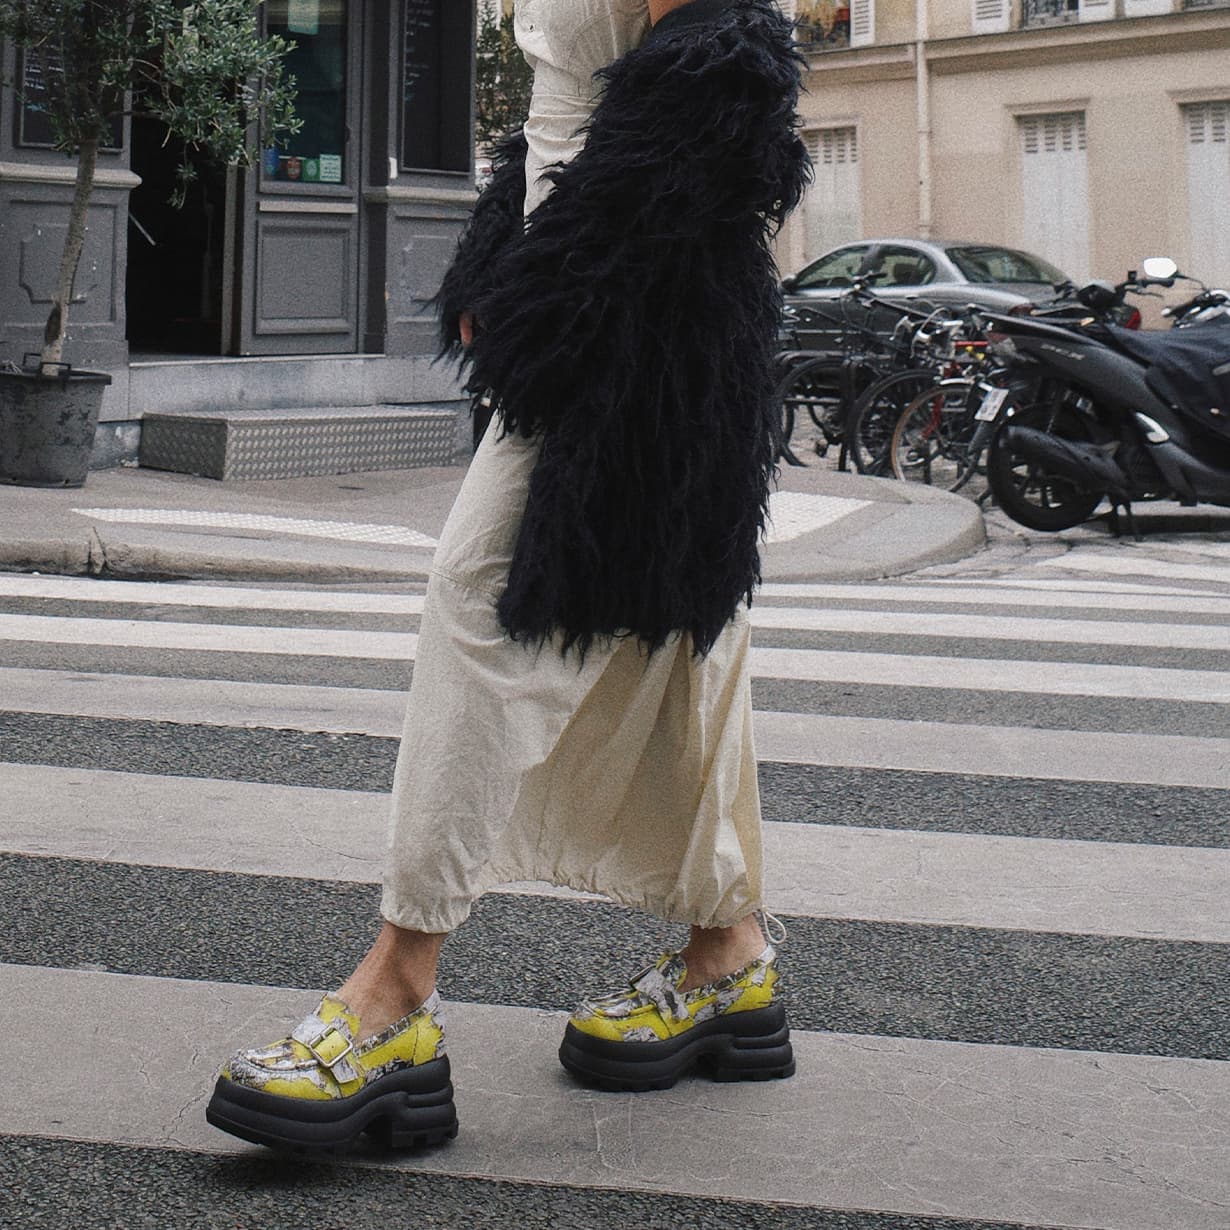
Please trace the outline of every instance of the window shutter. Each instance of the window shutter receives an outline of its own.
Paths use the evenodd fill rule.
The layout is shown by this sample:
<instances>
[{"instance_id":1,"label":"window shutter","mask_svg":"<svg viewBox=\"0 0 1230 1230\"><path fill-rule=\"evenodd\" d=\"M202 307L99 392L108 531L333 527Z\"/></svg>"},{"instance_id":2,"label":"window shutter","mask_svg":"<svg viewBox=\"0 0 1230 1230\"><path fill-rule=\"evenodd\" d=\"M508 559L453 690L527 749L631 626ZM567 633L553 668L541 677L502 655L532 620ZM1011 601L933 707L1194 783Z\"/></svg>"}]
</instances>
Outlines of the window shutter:
<instances>
[{"instance_id":1,"label":"window shutter","mask_svg":"<svg viewBox=\"0 0 1230 1230\"><path fill-rule=\"evenodd\" d=\"M1113 0L1079 0L1078 13L1079 22L1091 22L1111 20L1115 17L1115 8Z\"/></svg>"},{"instance_id":2,"label":"window shutter","mask_svg":"<svg viewBox=\"0 0 1230 1230\"><path fill-rule=\"evenodd\" d=\"M1084 112L1069 112L1021 116L1023 246L1052 262L1076 281L1087 279L1089 262L1089 216L1087 192L1086 135Z\"/></svg>"},{"instance_id":3,"label":"window shutter","mask_svg":"<svg viewBox=\"0 0 1230 1230\"><path fill-rule=\"evenodd\" d=\"M851 47L869 45L874 42L874 0L850 0L850 43Z\"/></svg>"},{"instance_id":4,"label":"window shutter","mask_svg":"<svg viewBox=\"0 0 1230 1230\"><path fill-rule=\"evenodd\" d=\"M805 140L813 166L813 181L808 190L803 210L806 221L805 254L808 260L861 237L860 217L861 209L858 134L855 126L814 130L806 133Z\"/></svg>"},{"instance_id":5,"label":"window shutter","mask_svg":"<svg viewBox=\"0 0 1230 1230\"><path fill-rule=\"evenodd\" d=\"M972 0L972 32L976 34L1004 32L1010 29L1010 0Z\"/></svg>"},{"instance_id":6,"label":"window shutter","mask_svg":"<svg viewBox=\"0 0 1230 1230\"><path fill-rule=\"evenodd\" d=\"M1190 268L1186 271L1210 284L1230 288L1230 99L1189 105L1183 108L1187 131L1190 246Z\"/></svg>"}]
</instances>

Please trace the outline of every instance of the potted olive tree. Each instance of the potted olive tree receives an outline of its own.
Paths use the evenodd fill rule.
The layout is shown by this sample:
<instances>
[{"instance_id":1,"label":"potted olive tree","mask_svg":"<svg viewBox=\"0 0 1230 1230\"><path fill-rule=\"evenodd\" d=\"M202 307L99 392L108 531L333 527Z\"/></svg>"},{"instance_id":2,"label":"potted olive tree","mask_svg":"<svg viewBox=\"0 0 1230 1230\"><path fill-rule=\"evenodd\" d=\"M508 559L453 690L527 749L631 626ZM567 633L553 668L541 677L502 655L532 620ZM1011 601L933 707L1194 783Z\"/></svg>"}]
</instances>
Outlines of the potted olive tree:
<instances>
[{"instance_id":1,"label":"potted olive tree","mask_svg":"<svg viewBox=\"0 0 1230 1230\"><path fill-rule=\"evenodd\" d=\"M63 361L74 281L86 237L89 205L100 149L112 142L116 124L128 113L152 117L185 146L177 195L180 204L193 172L189 158L194 154L232 164L247 164L254 155L258 128L266 145L277 131L295 131L293 79L283 72L282 59L289 46L283 39L260 37L256 0L0 0L0 37L17 46L19 69L13 83L21 103L42 113L58 149L76 160L75 188L41 352L0 366L0 482L45 486L80 486L85 480L107 374L77 370Z\"/></svg>"}]
</instances>

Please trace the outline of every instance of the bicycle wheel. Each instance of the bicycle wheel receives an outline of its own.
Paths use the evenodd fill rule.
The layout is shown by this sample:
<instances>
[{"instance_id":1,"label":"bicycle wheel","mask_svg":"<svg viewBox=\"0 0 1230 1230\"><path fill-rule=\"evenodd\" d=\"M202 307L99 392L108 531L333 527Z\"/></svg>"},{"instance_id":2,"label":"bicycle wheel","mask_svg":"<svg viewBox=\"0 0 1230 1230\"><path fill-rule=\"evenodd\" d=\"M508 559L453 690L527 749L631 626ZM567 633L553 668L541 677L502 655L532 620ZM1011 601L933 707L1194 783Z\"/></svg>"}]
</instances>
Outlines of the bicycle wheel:
<instances>
[{"instance_id":1,"label":"bicycle wheel","mask_svg":"<svg viewBox=\"0 0 1230 1230\"><path fill-rule=\"evenodd\" d=\"M826 427L839 412L842 396L842 360L822 357L802 362L791 368L779 382L774 395L780 410L781 438L778 452L793 464L800 464L792 449L792 440L797 424L809 417L822 434L817 444L817 452L823 456L829 445L841 437Z\"/></svg>"},{"instance_id":2,"label":"bicycle wheel","mask_svg":"<svg viewBox=\"0 0 1230 1230\"><path fill-rule=\"evenodd\" d=\"M845 429L845 444L857 470L864 474L886 477L890 472L890 448L893 429L904 410L917 395L935 384L938 377L934 371L925 369L907 369L892 372L869 385L852 407Z\"/></svg>"},{"instance_id":3,"label":"bicycle wheel","mask_svg":"<svg viewBox=\"0 0 1230 1230\"><path fill-rule=\"evenodd\" d=\"M895 478L955 490L964 486L976 470L978 458L972 454L972 445L978 423L973 414L982 401L982 390L975 381L954 380L941 382L917 395L903 411L892 433L888 458Z\"/></svg>"}]
</instances>

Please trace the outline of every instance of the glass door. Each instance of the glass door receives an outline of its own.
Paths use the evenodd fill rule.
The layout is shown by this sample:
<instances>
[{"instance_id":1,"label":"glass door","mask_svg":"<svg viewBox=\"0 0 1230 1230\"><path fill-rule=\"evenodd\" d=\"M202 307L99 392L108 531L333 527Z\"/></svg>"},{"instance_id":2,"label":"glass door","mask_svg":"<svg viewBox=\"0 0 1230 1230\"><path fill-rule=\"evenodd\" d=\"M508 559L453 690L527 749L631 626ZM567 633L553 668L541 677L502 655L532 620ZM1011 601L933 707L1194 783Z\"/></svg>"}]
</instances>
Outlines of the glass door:
<instances>
[{"instance_id":1,"label":"glass door","mask_svg":"<svg viewBox=\"0 0 1230 1230\"><path fill-rule=\"evenodd\" d=\"M229 231L235 245L230 292L231 350L241 354L347 353L357 350L361 222L357 132L361 101L358 10L362 0L268 0L263 7L265 30L293 44L285 63L297 86L296 111L303 124L298 133L264 147L259 165L239 176Z\"/></svg>"}]
</instances>

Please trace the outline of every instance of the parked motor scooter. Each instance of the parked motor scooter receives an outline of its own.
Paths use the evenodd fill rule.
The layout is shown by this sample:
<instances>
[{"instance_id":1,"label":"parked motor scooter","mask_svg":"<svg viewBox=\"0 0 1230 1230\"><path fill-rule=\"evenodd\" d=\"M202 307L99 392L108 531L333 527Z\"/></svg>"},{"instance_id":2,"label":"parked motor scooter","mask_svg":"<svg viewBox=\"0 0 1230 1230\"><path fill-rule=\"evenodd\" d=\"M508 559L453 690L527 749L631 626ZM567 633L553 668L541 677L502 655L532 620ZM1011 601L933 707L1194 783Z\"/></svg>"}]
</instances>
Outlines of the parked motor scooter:
<instances>
[{"instance_id":1,"label":"parked motor scooter","mask_svg":"<svg viewBox=\"0 0 1230 1230\"><path fill-rule=\"evenodd\" d=\"M1230 329L1209 320L1164 332L1137 332L1090 319L1081 328L1025 317L988 315L990 350L1023 377L1028 393L1003 408L988 452L987 477L993 497L1012 519L1035 530L1056 531L1083 523L1106 497L1116 512L1121 506L1133 531L1132 503L1143 500L1174 499L1187 506L1204 502L1230 507ZM1145 278L1129 280L1124 286L1171 285L1178 272L1172 262L1158 258L1144 262Z\"/></svg>"}]
</instances>

